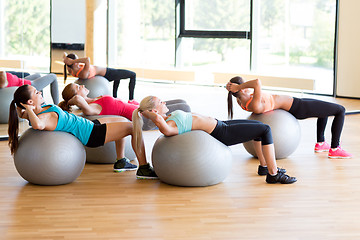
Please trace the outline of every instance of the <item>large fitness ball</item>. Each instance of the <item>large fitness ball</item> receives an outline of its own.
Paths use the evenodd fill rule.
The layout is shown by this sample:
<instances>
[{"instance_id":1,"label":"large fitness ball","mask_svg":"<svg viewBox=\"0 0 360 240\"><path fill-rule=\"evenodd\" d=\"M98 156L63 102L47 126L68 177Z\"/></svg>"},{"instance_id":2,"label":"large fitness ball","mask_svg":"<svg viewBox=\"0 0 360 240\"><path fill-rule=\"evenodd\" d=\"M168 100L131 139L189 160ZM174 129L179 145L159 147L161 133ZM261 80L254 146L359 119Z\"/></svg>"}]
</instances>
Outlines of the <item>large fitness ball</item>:
<instances>
[{"instance_id":1,"label":"large fitness ball","mask_svg":"<svg viewBox=\"0 0 360 240\"><path fill-rule=\"evenodd\" d=\"M204 131L193 131L170 137L160 136L155 143L152 152L152 161L154 169L160 180L171 185L184 186L207 186L217 184L223 181L228 175L231 170L232 164L232 153L229 147L228 147Z\"/></svg>"},{"instance_id":2,"label":"large fitness ball","mask_svg":"<svg viewBox=\"0 0 360 240\"><path fill-rule=\"evenodd\" d=\"M8 123L9 117L9 110L12 99L13 101L14 93L18 87L6 87L8 88L4 88L0 89L0 124L3 124Z\"/></svg>"},{"instance_id":3,"label":"large fitness ball","mask_svg":"<svg viewBox=\"0 0 360 240\"><path fill-rule=\"evenodd\" d=\"M253 120L257 120L266 124L270 126L273 138L275 151L275 155L276 159L281 159L287 157L295 151L299 144L301 137L301 131L300 126L297 119L292 115L288 112L283 110L277 109L278 110L270 111L265 113L259 114L251 114L247 119ZM253 145L252 141L243 144L246 150L255 157L257 157Z\"/></svg>"},{"instance_id":4,"label":"large fitness ball","mask_svg":"<svg viewBox=\"0 0 360 240\"><path fill-rule=\"evenodd\" d=\"M87 79L79 79L74 82L80 85L85 85L85 86L89 91L88 97L93 98L100 97L98 96L105 95L111 95L112 97L112 93L109 86L109 81L103 77L101 76L95 76L95 77Z\"/></svg>"},{"instance_id":5,"label":"large fitness ball","mask_svg":"<svg viewBox=\"0 0 360 240\"><path fill-rule=\"evenodd\" d=\"M83 144L75 137L69 133L53 131L41 131L30 128L23 133L19 140L19 146L14 156L15 167L21 176L30 183L42 185L59 185L71 183L80 175L83 170L85 163L86 155Z\"/></svg>"}]
</instances>

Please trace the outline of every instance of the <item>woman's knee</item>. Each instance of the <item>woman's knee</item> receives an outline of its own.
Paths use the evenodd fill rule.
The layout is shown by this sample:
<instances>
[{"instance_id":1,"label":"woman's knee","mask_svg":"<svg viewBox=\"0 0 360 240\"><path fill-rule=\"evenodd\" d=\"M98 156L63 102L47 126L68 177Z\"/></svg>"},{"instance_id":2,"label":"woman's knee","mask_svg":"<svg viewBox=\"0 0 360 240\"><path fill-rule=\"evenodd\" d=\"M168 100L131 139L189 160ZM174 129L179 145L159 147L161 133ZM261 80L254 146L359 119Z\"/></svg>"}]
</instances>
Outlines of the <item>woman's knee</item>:
<instances>
[{"instance_id":1,"label":"woman's knee","mask_svg":"<svg viewBox=\"0 0 360 240\"><path fill-rule=\"evenodd\" d=\"M274 143L273 142L272 134L271 130L271 127L269 125L265 124L264 123L262 127L263 129L263 135L261 139L262 139L262 145L266 145Z\"/></svg>"}]
</instances>

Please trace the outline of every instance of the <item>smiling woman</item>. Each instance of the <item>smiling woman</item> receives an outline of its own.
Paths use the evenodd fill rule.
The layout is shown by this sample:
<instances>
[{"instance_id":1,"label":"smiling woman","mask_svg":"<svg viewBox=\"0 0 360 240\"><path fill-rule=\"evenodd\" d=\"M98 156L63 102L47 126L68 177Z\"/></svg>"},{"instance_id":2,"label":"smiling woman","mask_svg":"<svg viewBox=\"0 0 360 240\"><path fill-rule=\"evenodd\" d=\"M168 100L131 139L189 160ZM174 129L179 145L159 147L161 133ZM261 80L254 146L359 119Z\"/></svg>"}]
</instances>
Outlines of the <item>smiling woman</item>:
<instances>
[{"instance_id":1,"label":"smiling woman","mask_svg":"<svg viewBox=\"0 0 360 240\"><path fill-rule=\"evenodd\" d=\"M92 121L75 115L62 110L56 105L43 105L44 101L40 92L33 87L28 85L23 85L16 90L14 94L14 98L11 103L10 108L9 127L8 131L9 135L9 144L12 155L16 152L19 146L18 131L19 126L18 121L18 116L29 120L33 128L39 130L56 131L67 132L72 134L80 140L82 144L88 147L96 147L101 146L108 142L115 141L116 145L117 159L120 165L119 170L125 171L130 170L136 170L137 166L128 162L124 155L124 137L128 135L133 135L132 126L131 122L114 122L110 119L104 118ZM147 162L143 144L140 143L141 152L134 151L140 164L137 174L137 178L153 179L158 177Z\"/></svg>"}]
</instances>

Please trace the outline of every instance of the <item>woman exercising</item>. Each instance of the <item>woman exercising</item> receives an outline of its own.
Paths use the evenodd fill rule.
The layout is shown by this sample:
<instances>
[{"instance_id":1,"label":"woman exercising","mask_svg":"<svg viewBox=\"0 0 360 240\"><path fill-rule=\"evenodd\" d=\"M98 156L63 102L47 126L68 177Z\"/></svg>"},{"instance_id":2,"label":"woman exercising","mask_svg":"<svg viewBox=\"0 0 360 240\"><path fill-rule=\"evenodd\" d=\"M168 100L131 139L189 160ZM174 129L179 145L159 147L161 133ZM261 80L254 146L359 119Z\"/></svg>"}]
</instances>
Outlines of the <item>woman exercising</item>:
<instances>
[{"instance_id":1,"label":"woman exercising","mask_svg":"<svg viewBox=\"0 0 360 240\"><path fill-rule=\"evenodd\" d=\"M296 182L296 178L285 174L285 169L279 169L276 164L274 152L274 149L270 127L258 121L248 120L238 120L220 121L210 117L202 116L198 114L188 112L184 112L180 110L175 111L169 116L166 115L168 109L165 102L154 96L148 96L141 101L139 108L133 112L133 122L135 145L136 151L143 151L141 145L143 141L142 132L142 120L140 114L154 122L161 132L166 136L172 136L195 130L201 130L206 132L223 143L228 146L233 145L255 139L254 145L258 155L265 161L267 165L265 174L267 183L275 183L279 182L284 184L288 184Z\"/></svg>"},{"instance_id":2,"label":"woman exercising","mask_svg":"<svg viewBox=\"0 0 360 240\"><path fill-rule=\"evenodd\" d=\"M117 98L117 93L120 82L121 79L125 79L130 78L129 85L129 103L135 102L134 99L134 92L136 81L136 73L128 70L120 69L109 68L90 65L90 61L89 57L82 58L78 58L77 54L68 54L64 53L63 61L65 62L64 69L64 83L67 78L67 71L72 75L81 79L87 79L91 78L95 76L102 76L109 81L114 81L113 88L113 97Z\"/></svg>"},{"instance_id":3,"label":"woman exercising","mask_svg":"<svg viewBox=\"0 0 360 240\"><path fill-rule=\"evenodd\" d=\"M263 92L261 88L261 83L259 79L251 80L245 82L243 78L236 76L227 83L226 88L229 92L228 97L228 114L231 119L233 116L232 94L236 98L237 102L244 110L258 114L277 109L282 109L289 112L297 119L304 119L313 117L317 117L317 142L315 145L315 152L323 152L328 151L328 158L351 158L352 156L340 147L340 139L345 117L345 108L338 104L307 98L298 98L285 95L273 95ZM328 116L334 116L334 118L331 129L332 137L330 146L325 140L324 134L328 118Z\"/></svg>"},{"instance_id":4,"label":"woman exercising","mask_svg":"<svg viewBox=\"0 0 360 240\"><path fill-rule=\"evenodd\" d=\"M12 155L15 153L18 147L18 132L19 126L18 115L22 118L28 119L33 128L38 130L57 131L67 132L72 134L80 140L86 147L98 147L103 145L108 142L115 141L116 147L116 153L119 164L118 171L135 170L137 166L128 162L124 155L124 137L128 135L133 135L132 126L132 122L115 122L110 118L104 118L97 120L91 121L62 110L57 105L43 105L44 101L40 92L30 85L23 85L16 90L14 94L14 98L11 103L10 108L8 133L9 135L9 144ZM139 167L136 174L137 178L146 179L157 179L156 174L147 162L143 143L138 143L140 151L134 150L139 162ZM132 136L132 145L135 146L135 141Z\"/></svg>"},{"instance_id":5,"label":"woman exercising","mask_svg":"<svg viewBox=\"0 0 360 240\"><path fill-rule=\"evenodd\" d=\"M36 89L40 91L50 84L50 89L52 97L54 104L58 104L59 102L59 94L57 78L55 74L48 74L44 76L41 77L41 75L36 73L25 77L26 78L20 78L15 75L8 72L2 71L0 71L0 88L12 87L25 85L26 84L34 86Z\"/></svg>"},{"instance_id":6,"label":"woman exercising","mask_svg":"<svg viewBox=\"0 0 360 240\"><path fill-rule=\"evenodd\" d=\"M92 98L88 97L89 91L84 85L79 85L74 83L70 83L63 89L62 96L64 101L60 102L59 106L64 110L70 112L71 110L71 106L75 105L80 108L85 115L117 115L125 117L131 121L132 119L132 114L135 109L138 108L139 104L129 103L125 103L120 99L105 95L96 98ZM177 99L166 102L169 107L170 112L180 109L186 111L190 111L189 107L184 100ZM150 123L150 121L146 121L143 130L149 130L155 127L157 127Z\"/></svg>"}]
</instances>

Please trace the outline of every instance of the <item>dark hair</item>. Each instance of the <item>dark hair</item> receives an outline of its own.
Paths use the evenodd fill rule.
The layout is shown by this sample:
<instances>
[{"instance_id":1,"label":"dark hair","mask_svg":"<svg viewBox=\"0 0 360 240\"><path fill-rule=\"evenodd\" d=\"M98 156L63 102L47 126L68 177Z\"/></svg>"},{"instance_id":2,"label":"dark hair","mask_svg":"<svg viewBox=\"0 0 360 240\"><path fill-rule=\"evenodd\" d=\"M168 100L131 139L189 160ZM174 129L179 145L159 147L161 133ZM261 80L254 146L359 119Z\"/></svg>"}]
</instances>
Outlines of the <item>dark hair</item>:
<instances>
[{"instance_id":1,"label":"dark hair","mask_svg":"<svg viewBox=\"0 0 360 240\"><path fill-rule=\"evenodd\" d=\"M72 68L73 64L70 65L64 64L64 84L65 84L67 77L67 67ZM66 57L75 60L73 59L77 59L77 56L75 54L71 53L66 56Z\"/></svg>"},{"instance_id":2,"label":"dark hair","mask_svg":"<svg viewBox=\"0 0 360 240\"><path fill-rule=\"evenodd\" d=\"M233 107L232 96L236 97L237 95L237 93L233 93L229 91L228 94L227 100L228 110L228 117L229 119L233 119ZM235 83L240 85L241 84L245 82L243 78L239 76L237 76L230 79L231 84L232 83Z\"/></svg>"},{"instance_id":3,"label":"dark hair","mask_svg":"<svg viewBox=\"0 0 360 240\"><path fill-rule=\"evenodd\" d=\"M21 107L19 108L25 109L20 103L26 104L27 102L31 97L31 92L29 89L29 85L23 85L18 88L14 93L14 97L10 105L9 112L8 130L9 140L9 144L11 152L11 155L15 153L18 147L18 142L19 122L16 107Z\"/></svg>"},{"instance_id":4,"label":"dark hair","mask_svg":"<svg viewBox=\"0 0 360 240\"><path fill-rule=\"evenodd\" d=\"M68 112L70 112L72 111L71 107L68 102L72 97L76 95L76 92L73 86L74 84L75 83L71 83L64 87L64 88L62 92L62 96L64 100L65 101L61 101L58 105L60 108Z\"/></svg>"}]
</instances>

